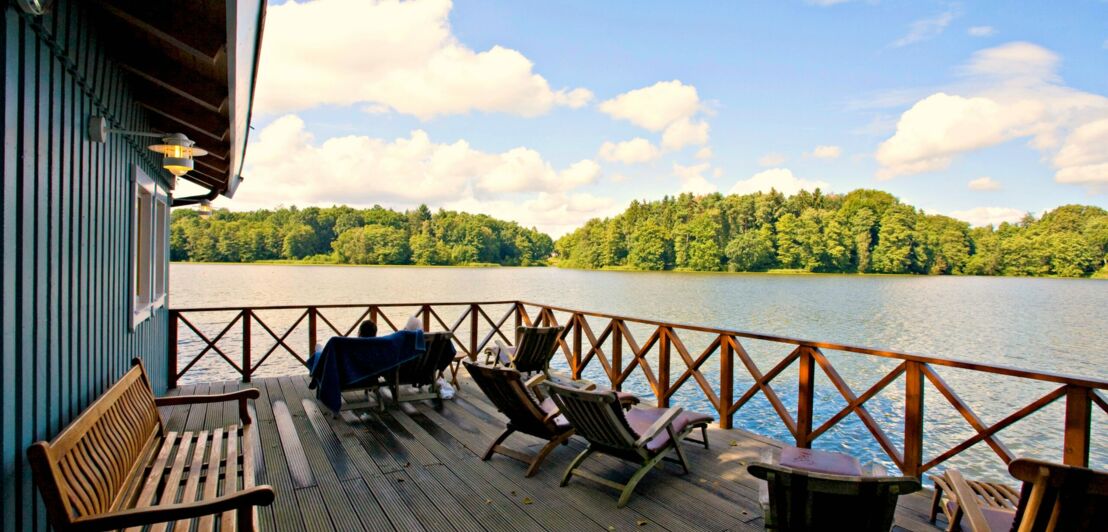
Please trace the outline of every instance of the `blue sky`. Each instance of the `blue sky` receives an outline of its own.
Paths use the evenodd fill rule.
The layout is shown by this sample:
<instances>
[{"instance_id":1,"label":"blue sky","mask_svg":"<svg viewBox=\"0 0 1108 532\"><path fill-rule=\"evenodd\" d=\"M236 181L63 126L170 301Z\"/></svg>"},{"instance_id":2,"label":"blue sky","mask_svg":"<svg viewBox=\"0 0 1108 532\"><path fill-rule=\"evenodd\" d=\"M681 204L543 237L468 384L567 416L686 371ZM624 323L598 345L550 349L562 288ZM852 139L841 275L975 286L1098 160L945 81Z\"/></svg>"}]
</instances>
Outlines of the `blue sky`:
<instances>
[{"instance_id":1,"label":"blue sky","mask_svg":"<svg viewBox=\"0 0 1108 532\"><path fill-rule=\"evenodd\" d=\"M980 225L1072 203L1108 206L1108 2L755 1L743 2L390 2L321 0L270 4L245 182L228 207L239 209L278 205L380 204L403 209L418 204L485 212L561 234L591 217L620 212L631 199L655 199L684 190L700 193L822 187L839 193L862 187L884 189L927 211L954 215Z\"/></svg>"}]
</instances>

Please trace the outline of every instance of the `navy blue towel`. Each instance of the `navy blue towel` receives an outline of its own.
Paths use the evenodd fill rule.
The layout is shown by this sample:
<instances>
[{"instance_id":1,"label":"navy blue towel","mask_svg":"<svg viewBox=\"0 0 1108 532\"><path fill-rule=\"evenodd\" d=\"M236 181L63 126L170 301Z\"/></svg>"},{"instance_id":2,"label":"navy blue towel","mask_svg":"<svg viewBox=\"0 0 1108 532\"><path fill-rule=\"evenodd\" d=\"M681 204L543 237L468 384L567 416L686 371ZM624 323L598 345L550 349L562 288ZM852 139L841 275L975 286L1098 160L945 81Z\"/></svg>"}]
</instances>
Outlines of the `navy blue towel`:
<instances>
[{"instance_id":1,"label":"navy blue towel","mask_svg":"<svg viewBox=\"0 0 1108 532\"><path fill-rule=\"evenodd\" d=\"M311 376L309 387L316 390L316 397L334 412L339 411L342 399L341 392L345 389L356 387L422 355L425 350L423 331L399 331L386 336L366 338L354 337L333 337L327 343L322 352L308 359L308 366Z\"/></svg>"}]
</instances>

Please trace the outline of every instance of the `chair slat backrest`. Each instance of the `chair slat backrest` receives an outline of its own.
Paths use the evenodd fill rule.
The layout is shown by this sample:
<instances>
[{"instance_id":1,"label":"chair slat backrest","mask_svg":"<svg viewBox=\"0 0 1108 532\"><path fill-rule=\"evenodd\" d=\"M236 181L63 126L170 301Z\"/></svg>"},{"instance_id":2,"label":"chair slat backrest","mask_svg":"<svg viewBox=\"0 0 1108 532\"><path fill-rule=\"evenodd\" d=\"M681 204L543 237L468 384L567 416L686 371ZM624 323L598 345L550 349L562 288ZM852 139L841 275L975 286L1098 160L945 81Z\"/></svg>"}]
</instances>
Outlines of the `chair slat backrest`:
<instances>
[{"instance_id":1,"label":"chair slat backrest","mask_svg":"<svg viewBox=\"0 0 1108 532\"><path fill-rule=\"evenodd\" d=\"M544 421L546 414L527 391L519 372L512 369L477 365L470 362L464 362L465 367L477 385L499 411L509 418L510 425L517 430L540 437L549 438L557 432L553 421Z\"/></svg>"},{"instance_id":2,"label":"chair slat backrest","mask_svg":"<svg viewBox=\"0 0 1108 532\"><path fill-rule=\"evenodd\" d=\"M1108 524L1108 472L1047 462L1033 459L1021 458L1009 463L1009 473L1023 482L1015 523L1020 531L1075 530L1103 530Z\"/></svg>"},{"instance_id":3,"label":"chair slat backrest","mask_svg":"<svg viewBox=\"0 0 1108 532\"><path fill-rule=\"evenodd\" d=\"M426 350L423 355L412 361L403 365L399 369L399 384L421 386L433 384L440 374L453 360L455 352L452 348L453 333L446 331L441 332L425 333L424 340Z\"/></svg>"},{"instance_id":4,"label":"chair slat backrest","mask_svg":"<svg viewBox=\"0 0 1108 532\"><path fill-rule=\"evenodd\" d=\"M752 476L768 481L770 501L765 520L766 530L814 530L818 529L887 532L891 529L898 497L922 489L919 481L911 477L854 477L813 473L775 464L753 463L747 467Z\"/></svg>"},{"instance_id":5,"label":"chair slat backrest","mask_svg":"<svg viewBox=\"0 0 1108 532\"><path fill-rule=\"evenodd\" d=\"M517 370L523 373L531 373L546 370L557 349L560 336L564 330L563 326L547 327L528 327L522 326L517 328L518 345L512 357L512 366Z\"/></svg>"},{"instance_id":6,"label":"chair slat backrest","mask_svg":"<svg viewBox=\"0 0 1108 532\"><path fill-rule=\"evenodd\" d=\"M149 383L141 364L137 364L51 442L40 442L28 448L28 457L48 508L63 508L69 520L84 516L95 515L118 508L124 495L132 490L129 484L136 476L137 468L143 467L142 457L151 452L163 427Z\"/></svg>"},{"instance_id":7,"label":"chair slat backrest","mask_svg":"<svg viewBox=\"0 0 1108 532\"><path fill-rule=\"evenodd\" d=\"M635 450L635 444L639 437L627 422L623 409L614 391L587 391L549 382L547 389L553 400L563 414L575 428L576 433L592 443L612 449L621 450Z\"/></svg>"}]
</instances>

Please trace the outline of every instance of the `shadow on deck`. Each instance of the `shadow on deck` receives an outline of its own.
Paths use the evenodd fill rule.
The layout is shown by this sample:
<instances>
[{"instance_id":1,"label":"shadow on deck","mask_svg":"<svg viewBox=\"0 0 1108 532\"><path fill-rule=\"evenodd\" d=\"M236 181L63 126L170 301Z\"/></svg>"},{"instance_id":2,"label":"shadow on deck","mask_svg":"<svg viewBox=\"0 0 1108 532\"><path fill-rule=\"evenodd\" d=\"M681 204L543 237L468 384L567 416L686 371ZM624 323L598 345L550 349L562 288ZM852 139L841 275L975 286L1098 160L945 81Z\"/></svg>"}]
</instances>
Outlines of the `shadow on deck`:
<instances>
[{"instance_id":1,"label":"shadow on deck","mask_svg":"<svg viewBox=\"0 0 1108 532\"><path fill-rule=\"evenodd\" d=\"M337 419L316 402L304 376L256 379L262 397L254 405L259 432L258 484L271 484L276 491L276 503L259 511L262 530L626 530L649 529L682 530L762 530L762 514L757 502L757 481L745 472L745 465L767 446L781 447L781 443L740 430L709 429L710 451L692 443L685 448L692 472L682 477L676 464L648 474L625 509L616 509L617 492L586 480L574 479L565 489L558 486L563 470L584 445L578 438L552 452L536 476L524 479L525 464L500 455L482 463L479 456L503 427L502 418L467 378L456 398L437 410L428 403L409 404L380 413L373 410L345 412ZM169 430L192 430L221 425L223 419L238 419L233 404L163 408ZM926 520L931 493L926 491L900 498L895 529L936 531ZM600 456L586 462L594 474L623 481L634 471L628 464ZM173 393L219 393L249 385L232 382L186 386ZM507 446L534 452L543 442L522 434L508 439ZM347 399L360 400L360 396L350 393Z\"/></svg>"}]
</instances>

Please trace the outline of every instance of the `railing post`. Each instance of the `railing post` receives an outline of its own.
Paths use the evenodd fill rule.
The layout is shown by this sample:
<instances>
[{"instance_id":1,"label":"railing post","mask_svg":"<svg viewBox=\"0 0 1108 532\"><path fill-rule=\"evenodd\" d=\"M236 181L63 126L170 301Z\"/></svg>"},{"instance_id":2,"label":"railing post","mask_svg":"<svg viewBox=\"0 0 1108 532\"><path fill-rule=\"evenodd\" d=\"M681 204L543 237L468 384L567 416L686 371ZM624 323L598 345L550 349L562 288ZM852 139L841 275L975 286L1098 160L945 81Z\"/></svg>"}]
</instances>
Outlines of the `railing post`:
<instances>
[{"instance_id":1,"label":"railing post","mask_svg":"<svg viewBox=\"0 0 1108 532\"><path fill-rule=\"evenodd\" d=\"M252 339L251 331L252 311L248 308L243 310L242 315L243 322L242 329L242 382L246 383L250 382L253 369L251 357Z\"/></svg>"},{"instance_id":2,"label":"railing post","mask_svg":"<svg viewBox=\"0 0 1108 532\"><path fill-rule=\"evenodd\" d=\"M905 415L903 464L902 471L904 475L920 478L922 473L924 412L924 363L908 360L905 364L906 368L905 377Z\"/></svg>"},{"instance_id":3,"label":"railing post","mask_svg":"<svg viewBox=\"0 0 1108 532\"><path fill-rule=\"evenodd\" d=\"M317 311L315 307L308 307L308 351L309 355L314 354L317 342Z\"/></svg>"},{"instance_id":4,"label":"railing post","mask_svg":"<svg viewBox=\"0 0 1108 532\"><path fill-rule=\"evenodd\" d=\"M1063 463L1071 466L1088 467L1090 439L1092 389L1073 385L1067 385L1066 390L1066 400Z\"/></svg>"},{"instance_id":5,"label":"railing post","mask_svg":"<svg viewBox=\"0 0 1108 532\"><path fill-rule=\"evenodd\" d=\"M659 349L657 383L658 408L668 408L670 404L668 393L670 381L670 340L667 326L662 326L659 330Z\"/></svg>"},{"instance_id":6,"label":"railing post","mask_svg":"<svg viewBox=\"0 0 1108 532\"><path fill-rule=\"evenodd\" d=\"M796 426L797 430L795 438L797 447L804 448L811 448L811 439L814 399L815 362L810 347L800 346L798 390Z\"/></svg>"},{"instance_id":7,"label":"railing post","mask_svg":"<svg viewBox=\"0 0 1108 532\"><path fill-rule=\"evenodd\" d=\"M523 313L524 311L522 303L516 302L515 305L515 314L514 318L515 326L513 330L515 334L514 335L513 345L518 346L520 333L519 329L523 324Z\"/></svg>"},{"instance_id":8,"label":"railing post","mask_svg":"<svg viewBox=\"0 0 1108 532\"><path fill-rule=\"evenodd\" d=\"M178 366L178 312L175 310L170 310L168 316L167 346L168 348L167 359L167 388L172 389L177 388Z\"/></svg>"},{"instance_id":9,"label":"railing post","mask_svg":"<svg viewBox=\"0 0 1108 532\"><path fill-rule=\"evenodd\" d=\"M422 319L422 327L425 332L430 332L431 324L431 311L429 305L423 305L421 309Z\"/></svg>"},{"instance_id":10,"label":"railing post","mask_svg":"<svg viewBox=\"0 0 1108 532\"><path fill-rule=\"evenodd\" d=\"M615 375L609 375L610 384L612 389L617 390L622 390L622 382L616 383L615 381L623 371L622 353L623 347L623 343L621 323L617 320L613 320L611 336L612 341L611 354L611 366Z\"/></svg>"},{"instance_id":11,"label":"railing post","mask_svg":"<svg viewBox=\"0 0 1108 532\"><path fill-rule=\"evenodd\" d=\"M572 345L573 364L572 371L574 380L581 379L583 370L582 366L582 328L581 321L585 318L581 315L577 313L571 321L573 328L573 347Z\"/></svg>"},{"instance_id":12,"label":"railing post","mask_svg":"<svg viewBox=\"0 0 1108 532\"><path fill-rule=\"evenodd\" d=\"M717 411L719 418L719 426L723 429L731 429L733 425L733 416L730 410L733 400L733 364L734 360L733 349L733 337L725 335L720 335L720 377L719 404Z\"/></svg>"},{"instance_id":13,"label":"railing post","mask_svg":"<svg viewBox=\"0 0 1108 532\"><path fill-rule=\"evenodd\" d=\"M479 312L478 305L474 304L471 304L470 340L469 344L470 348L470 354L471 360L475 361L477 359L478 331L478 320Z\"/></svg>"},{"instance_id":14,"label":"railing post","mask_svg":"<svg viewBox=\"0 0 1108 532\"><path fill-rule=\"evenodd\" d=\"M379 311L377 306L371 306L369 312L369 320L376 325L378 321L378 313ZM313 347L314 350L314 344Z\"/></svg>"}]
</instances>

